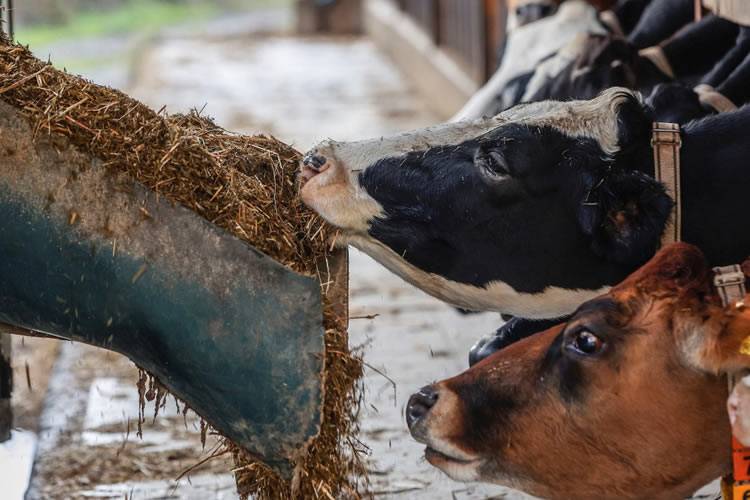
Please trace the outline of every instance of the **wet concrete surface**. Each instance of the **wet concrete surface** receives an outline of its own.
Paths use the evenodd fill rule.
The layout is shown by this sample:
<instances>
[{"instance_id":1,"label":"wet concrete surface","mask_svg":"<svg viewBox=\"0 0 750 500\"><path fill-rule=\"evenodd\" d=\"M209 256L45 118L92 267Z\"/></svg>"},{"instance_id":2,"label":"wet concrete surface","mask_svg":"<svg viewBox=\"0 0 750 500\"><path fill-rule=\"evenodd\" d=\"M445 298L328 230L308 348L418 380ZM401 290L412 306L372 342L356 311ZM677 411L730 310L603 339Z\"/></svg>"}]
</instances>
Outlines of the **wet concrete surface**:
<instances>
[{"instance_id":1,"label":"wet concrete surface","mask_svg":"<svg viewBox=\"0 0 750 500\"><path fill-rule=\"evenodd\" d=\"M120 89L126 89L135 79L133 68L139 67L140 58L152 48L163 41L179 38L187 38L208 40L214 38L225 40L288 31L292 29L294 20L291 10L283 8L246 11L239 11L207 19L199 23L191 23L166 27L157 33L143 33L138 31L100 36L94 39L86 37L58 40L51 44L29 47L39 59L50 60L59 68L65 68L76 74L81 74L100 84Z\"/></svg>"},{"instance_id":2,"label":"wet concrete surface","mask_svg":"<svg viewBox=\"0 0 750 500\"><path fill-rule=\"evenodd\" d=\"M455 375L467 368L467 350L479 335L490 331L501 323L498 314L488 313L465 316L446 305L408 285L357 250L351 250L350 311L353 317L377 315L374 319L352 319L350 327L350 340L353 345L366 344L365 359L372 367L365 370L366 397L362 421L363 439L372 451L370 469L374 492L381 498L416 499L467 499L504 498L516 500L531 498L498 486L459 483L449 479L423 459L423 446L412 440L405 425L404 408L411 393L427 383Z\"/></svg>"},{"instance_id":3,"label":"wet concrete surface","mask_svg":"<svg viewBox=\"0 0 750 500\"><path fill-rule=\"evenodd\" d=\"M403 79L368 40L357 38L301 38L280 36L228 40L184 38L165 40L142 57L136 68L137 80L131 88L130 94L157 108L165 105L168 112L184 112L193 107L200 108L224 127L238 132L270 134L304 151L318 141L332 136L341 141L369 138L434 122L434 118L420 101L405 91ZM169 71L154 71L154 68L169 68Z\"/></svg>"},{"instance_id":4,"label":"wet concrete surface","mask_svg":"<svg viewBox=\"0 0 750 500\"><path fill-rule=\"evenodd\" d=\"M156 419L152 418L155 412L154 403L147 403L141 438L137 437L139 404L136 367L127 358L111 352L77 343L62 342L50 379L45 406L40 417L37 456L26 500L97 498L154 499L158 498L193 499L213 498L224 499L237 498L230 461L225 455L197 467L188 475L178 480L182 473L213 453L217 442L215 437L208 436L205 448L201 442L200 421L191 413L183 414L172 400L167 400Z\"/></svg>"},{"instance_id":5,"label":"wet concrete surface","mask_svg":"<svg viewBox=\"0 0 750 500\"><path fill-rule=\"evenodd\" d=\"M214 29L200 35L176 32L141 47L132 70L122 82L130 82L122 89L158 110L165 104L170 113L201 107L223 127L243 133L271 133L303 150L328 137L351 140L368 138L435 123L436 119L390 63L369 41L359 38L300 38L288 36L233 33L224 38ZM213 443L203 449L196 420L169 413L144 429L144 440L136 439L132 425L137 415L135 369L130 362L114 354L84 346L66 343L56 365L48 401L40 422L40 456L28 500L47 498L235 498L229 463L215 462L176 484L172 479L210 453ZM475 339L495 329L501 323L497 314L463 315L401 281L365 255L351 251L351 316L378 315L373 319L351 319L351 345L364 346L366 396L362 420L363 440L372 450L368 466L376 499L529 499L525 495L498 486L460 483L449 479L422 459L424 448L410 438L403 418L404 406L411 392L427 383L459 373L467 367L467 352ZM94 463L122 468L124 476L108 478ZM88 454L97 458L92 462L84 459Z\"/></svg>"}]
</instances>

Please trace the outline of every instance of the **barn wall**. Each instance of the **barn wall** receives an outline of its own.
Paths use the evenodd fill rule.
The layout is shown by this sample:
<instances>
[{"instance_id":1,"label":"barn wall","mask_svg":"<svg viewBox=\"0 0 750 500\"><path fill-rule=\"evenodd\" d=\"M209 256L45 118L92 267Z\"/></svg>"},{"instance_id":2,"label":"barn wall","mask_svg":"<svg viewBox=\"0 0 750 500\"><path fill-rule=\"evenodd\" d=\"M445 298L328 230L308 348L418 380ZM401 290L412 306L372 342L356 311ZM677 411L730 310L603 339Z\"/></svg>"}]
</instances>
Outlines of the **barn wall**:
<instances>
[{"instance_id":1,"label":"barn wall","mask_svg":"<svg viewBox=\"0 0 750 500\"><path fill-rule=\"evenodd\" d=\"M434 110L445 119L449 117L489 78L496 68L497 49L504 36L504 3L500 0L365 0L363 19L365 30L396 63L415 87L424 94Z\"/></svg>"}]
</instances>

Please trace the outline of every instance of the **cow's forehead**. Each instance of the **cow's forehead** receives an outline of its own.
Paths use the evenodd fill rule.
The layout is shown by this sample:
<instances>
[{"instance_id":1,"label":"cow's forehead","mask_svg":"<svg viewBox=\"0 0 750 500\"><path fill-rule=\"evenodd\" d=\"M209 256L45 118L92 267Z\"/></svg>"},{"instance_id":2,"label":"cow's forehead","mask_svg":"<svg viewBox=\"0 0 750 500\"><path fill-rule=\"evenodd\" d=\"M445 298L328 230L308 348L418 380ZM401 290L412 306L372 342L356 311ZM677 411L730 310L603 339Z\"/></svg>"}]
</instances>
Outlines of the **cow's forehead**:
<instances>
[{"instance_id":1,"label":"cow's forehead","mask_svg":"<svg viewBox=\"0 0 750 500\"><path fill-rule=\"evenodd\" d=\"M597 141L602 150L609 155L618 152L618 123L617 112L620 105L629 99L635 99L641 103L640 95L624 88L613 87L603 92L592 100L544 101L518 105L503 112L495 118L502 123L522 124L532 127L549 127L570 137L581 138L589 138Z\"/></svg>"},{"instance_id":2,"label":"cow's forehead","mask_svg":"<svg viewBox=\"0 0 750 500\"><path fill-rule=\"evenodd\" d=\"M486 117L471 121L456 122L404 132L390 136L355 142L337 142L331 141L321 144L319 148L329 149L336 159L351 169L364 169L384 158L396 158L415 151L425 151L435 147L443 147L460 144L492 131L504 125L519 124L531 127L550 127L569 137L585 137L596 141L606 154L614 154L618 149L617 108L626 100L640 97L632 91L622 88L610 88L592 100L547 101L518 105L494 117Z\"/></svg>"}]
</instances>

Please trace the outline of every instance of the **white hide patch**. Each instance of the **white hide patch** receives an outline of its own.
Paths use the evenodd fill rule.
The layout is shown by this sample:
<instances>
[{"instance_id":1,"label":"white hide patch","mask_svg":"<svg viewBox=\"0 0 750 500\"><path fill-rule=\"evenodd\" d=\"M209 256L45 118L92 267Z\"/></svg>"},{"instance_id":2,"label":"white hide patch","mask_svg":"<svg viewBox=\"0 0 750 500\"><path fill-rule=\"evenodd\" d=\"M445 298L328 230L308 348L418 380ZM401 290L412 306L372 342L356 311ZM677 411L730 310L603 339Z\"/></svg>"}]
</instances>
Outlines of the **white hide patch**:
<instances>
[{"instance_id":1,"label":"white hide patch","mask_svg":"<svg viewBox=\"0 0 750 500\"><path fill-rule=\"evenodd\" d=\"M503 123L519 123L529 126L550 127L570 137L583 138L595 139L606 154L614 154L619 150L618 139L617 111L620 105L630 98L635 98L642 103L642 98L640 94L631 90L620 87L614 87L604 91L594 99L588 100L556 101L547 101L518 105L498 115L496 119Z\"/></svg>"},{"instance_id":2,"label":"white hide patch","mask_svg":"<svg viewBox=\"0 0 750 500\"><path fill-rule=\"evenodd\" d=\"M479 136L498 127L502 123L496 118L481 118L474 121L468 121L456 123L448 123L400 133L391 136L353 142L347 142L325 141L314 148L319 154L331 156L335 166L341 165L353 174L351 178L354 182L357 176L367 168L382 159L402 156L415 151L422 151L435 147L456 145Z\"/></svg>"},{"instance_id":3,"label":"white hide patch","mask_svg":"<svg viewBox=\"0 0 750 500\"><path fill-rule=\"evenodd\" d=\"M438 468L450 478L456 481L468 482L475 481L480 481L482 478L480 474L480 467L485 461L477 461L465 463L442 461L433 465Z\"/></svg>"},{"instance_id":4,"label":"white hide patch","mask_svg":"<svg viewBox=\"0 0 750 500\"><path fill-rule=\"evenodd\" d=\"M499 281L490 282L484 288L449 280L441 276L423 271L409 263L384 244L367 236L355 235L339 236L338 243L342 245L348 244L364 252L395 274L416 287L441 300L459 307L476 310L500 312L531 319L544 319L561 316L572 313L581 303L607 292L610 287L606 286L596 290L568 289L548 285L543 292L534 294L519 292L506 283Z\"/></svg>"},{"instance_id":5,"label":"white hide patch","mask_svg":"<svg viewBox=\"0 0 750 500\"><path fill-rule=\"evenodd\" d=\"M520 102L529 102L537 92L550 80L556 77L580 55L585 44L589 37L589 33L582 33L573 38L567 43L552 57L540 62L537 66L532 77L527 84ZM585 70L590 71L588 67ZM571 79L575 79L575 75Z\"/></svg>"},{"instance_id":6,"label":"white hide patch","mask_svg":"<svg viewBox=\"0 0 750 500\"><path fill-rule=\"evenodd\" d=\"M345 168L349 173L350 183L357 185L357 176L368 167L385 158L402 156L412 151L421 151L440 146L449 147L475 138L506 124L521 124L531 127L550 127L570 137L590 138L598 142L606 154L614 154L618 149L617 137L618 133L617 118L618 107L629 98L641 99L640 94L626 88L612 87L591 100L545 101L518 105L494 117L446 124L409 131L387 137L355 142L344 142L326 141L316 146L317 153L332 159L335 168Z\"/></svg>"},{"instance_id":7,"label":"white hide patch","mask_svg":"<svg viewBox=\"0 0 750 500\"><path fill-rule=\"evenodd\" d=\"M606 30L599 21L597 9L584 0L569 0L562 3L555 14L521 27L508 34L505 44L505 51L501 65L486 84L473 96L451 120L455 122L460 120L473 119L488 114L488 109L495 109L495 101L497 97L513 78L536 69L542 59L556 53L573 38L581 34L606 34Z\"/></svg>"}]
</instances>

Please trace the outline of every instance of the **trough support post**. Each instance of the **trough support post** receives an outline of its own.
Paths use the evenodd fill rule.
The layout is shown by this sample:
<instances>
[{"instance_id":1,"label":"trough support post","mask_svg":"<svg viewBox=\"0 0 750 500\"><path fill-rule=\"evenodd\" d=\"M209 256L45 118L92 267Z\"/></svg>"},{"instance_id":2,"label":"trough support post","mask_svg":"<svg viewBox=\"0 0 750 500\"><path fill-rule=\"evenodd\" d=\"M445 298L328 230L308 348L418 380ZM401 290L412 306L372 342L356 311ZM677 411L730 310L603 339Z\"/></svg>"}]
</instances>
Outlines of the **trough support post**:
<instances>
[{"instance_id":1,"label":"trough support post","mask_svg":"<svg viewBox=\"0 0 750 500\"><path fill-rule=\"evenodd\" d=\"M9 440L11 436L12 419L11 406L12 376L11 357L11 338L9 333L0 333L0 443Z\"/></svg>"},{"instance_id":2,"label":"trough support post","mask_svg":"<svg viewBox=\"0 0 750 500\"><path fill-rule=\"evenodd\" d=\"M0 0L0 18L2 21L2 26L0 29L6 33L11 40L13 40L14 31L13 20L13 0Z\"/></svg>"}]
</instances>

